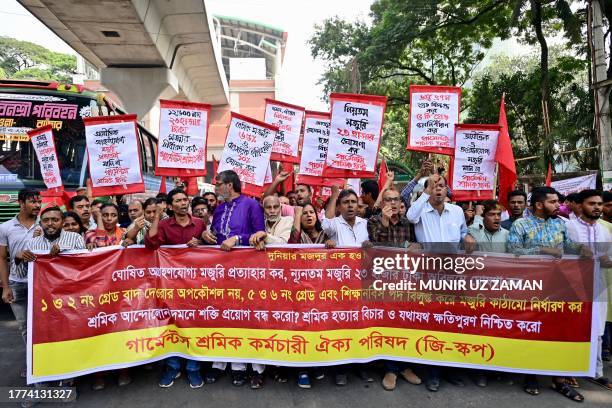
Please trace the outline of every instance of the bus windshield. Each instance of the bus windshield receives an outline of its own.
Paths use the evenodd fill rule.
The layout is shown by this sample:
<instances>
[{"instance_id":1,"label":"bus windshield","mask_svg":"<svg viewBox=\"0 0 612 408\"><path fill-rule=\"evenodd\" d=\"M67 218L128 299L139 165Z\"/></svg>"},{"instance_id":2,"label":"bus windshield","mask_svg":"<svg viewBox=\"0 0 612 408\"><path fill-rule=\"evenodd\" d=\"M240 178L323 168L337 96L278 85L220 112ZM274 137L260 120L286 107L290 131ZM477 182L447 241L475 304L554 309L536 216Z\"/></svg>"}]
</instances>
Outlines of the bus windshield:
<instances>
[{"instance_id":1,"label":"bus windshield","mask_svg":"<svg viewBox=\"0 0 612 408\"><path fill-rule=\"evenodd\" d=\"M26 187L45 189L38 161L27 134L29 130L51 124L53 128L61 176L65 187L69 189L84 185L87 169L85 136L83 118L93 116L118 113L105 102L101 110L95 93L74 85L63 86L56 83L35 83L11 81L0 81L0 190L16 190ZM156 142L152 135L140 128L140 139L142 152L143 174L153 171Z\"/></svg>"}]
</instances>

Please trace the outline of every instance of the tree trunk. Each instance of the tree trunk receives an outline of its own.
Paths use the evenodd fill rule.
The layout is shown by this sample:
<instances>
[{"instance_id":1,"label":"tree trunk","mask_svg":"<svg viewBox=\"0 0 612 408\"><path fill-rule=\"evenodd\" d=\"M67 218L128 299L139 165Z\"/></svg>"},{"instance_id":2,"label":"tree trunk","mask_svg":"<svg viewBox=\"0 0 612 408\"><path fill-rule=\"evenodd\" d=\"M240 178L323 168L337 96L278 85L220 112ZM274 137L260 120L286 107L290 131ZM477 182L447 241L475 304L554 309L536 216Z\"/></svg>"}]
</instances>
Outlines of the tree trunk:
<instances>
[{"instance_id":1,"label":"tree trunk","mask_svg":"<svg viewBox=\"0 0 612 408\"><path fill-rule=\"evenodd\" d=\"M531 4L532 18L532 24L541 49L540 65L541 75L541 82L540 84L542 100L546 102L550 107L549 98L549 54L547 42L542 29L542 5L541 0L530 0Z\"/></svg>"}]
</instances>

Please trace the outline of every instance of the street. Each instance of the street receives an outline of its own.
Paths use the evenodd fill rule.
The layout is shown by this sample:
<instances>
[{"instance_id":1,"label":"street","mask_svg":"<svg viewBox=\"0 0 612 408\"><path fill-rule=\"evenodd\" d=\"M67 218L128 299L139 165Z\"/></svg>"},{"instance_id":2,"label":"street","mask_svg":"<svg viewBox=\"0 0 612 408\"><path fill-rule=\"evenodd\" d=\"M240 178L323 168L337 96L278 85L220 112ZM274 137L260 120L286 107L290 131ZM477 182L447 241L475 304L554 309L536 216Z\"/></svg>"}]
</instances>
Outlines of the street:
<instances>
[{"instance_id":1,"label":"street","mask_svg":"<svg viewBox=\"0 0 612 408\"><path fill-rule=\"evenodd\" d=\"M232 386L228 375L223 376L218 383L195 390L189 388L183 375L172 388L160 389L157 384L160 369L157 365L154 370L132 369L133 383L125 387L117 387L114 378L109 377L105 390L95 392L90 389L91 377L77 380L78 398L76 402L65 404L39 404L46 407L127 407L192 407L213 406L226 408L241 407L262 408L271 406L308 408L349 407L354 408L378 406L389 407L411 406L422 407L486 407L494 405L498 408L541 408L576 407L575 403L554 392L548 387L549 378L540 377L541 395L534 397L527 395L519 385L520 375L514 376L515 385L511 386L490 379L488 388L479 388L464 374L465 387L456 387L443 381L439 393L428 392L423 385L413 386L399 378L396 390L392 392L385 391L380 384L380 378L377 374L373 383L364 383L355 376L349 376L349 385L341 388L333 385L330 375L320 381L313 380L313 387L309 390L299 389L295 383L279 384L268 378L263 390L252 390L247 386L237 388ZM3 340L0 345L0 387L9 386L22 387L26 381L18 376L23 363L24 348L10 309L2 304L0 308L0 336ZM587 398L581 406L592 407L612 407L612 393L581 379L579 391ZM606 371L606 377L612 376L612 370L608 361ZM18 406L16 404L0 403L0 407Z\"/></svg>"}]
</instances>

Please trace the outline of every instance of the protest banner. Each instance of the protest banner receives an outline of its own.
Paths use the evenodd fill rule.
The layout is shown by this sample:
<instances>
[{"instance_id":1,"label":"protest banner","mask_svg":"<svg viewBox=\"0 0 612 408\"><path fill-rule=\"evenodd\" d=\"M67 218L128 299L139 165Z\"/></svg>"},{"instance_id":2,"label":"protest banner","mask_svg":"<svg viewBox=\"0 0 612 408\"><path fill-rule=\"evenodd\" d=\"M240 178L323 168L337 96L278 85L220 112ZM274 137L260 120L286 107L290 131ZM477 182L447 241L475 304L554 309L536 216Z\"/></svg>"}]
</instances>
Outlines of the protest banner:
<instances>
[{"instance_id":1,"label":"protest banner","mask_svg":"<svg viewBox=\"0 0 612 408\"><path fill-rule=\"evenodd\" d=\"M522 256L518 268L516 255L488 253L460 254L411 253L387 248L326 250L321 246L296 245L268 248L266 252L243 248L232 250L231 255L216 248L163 247L154 252L145 248L105 249L57 256L41 255L29 266L28 351L28 383L56 380L94 372L133 366L174 356L204 361L237 361L294 366L322 366L382 359L500 371L571 376L594 376L598 332L591 325L600 317L593 304L595 261L568 255L554 260L536 256Z\"/></svg>"},{"instance_id":2,"label":"protest banner","mask_svg":"<svg viewBox=\"0 0 612 408\"><path fill-rule=\"evenodd\" d=\"M407 149L442 154L452 155L454 150L454 126L459 122L461 87L410 85L410 119Z\"/></svg>"},{"instance_id":3,"label":"protest banner","mask_svg":"<svg viewBox=\"0 0 612 408\"><path fill-rule=\"evenodd\" d=\"M63 192L63 185L58 162L58 158L51 124L42 127L29 131L28 134L38 160L43 181L48 189L47 195L57 196L61 196Z\"/></svg>"},{"instance_id":4,"label":"protest banner","mask_svg":"<svg viewBox=\"0 0 612 408\"><path fill-rule=\"evenodd\" d=\"M470 124L456 124L456 128L454 154L451 160L452 169L449 173L449 184L453 193L453 201L460 201L493 199L495 188L495 174L496 166L495 157L500 129L500 125L494 124L490 125Z\"/></svg>"},{"instance_id":5,"label":"protest banner","mask_svg":"<svg viewBox=\"0 0 612 408\"><path fill-rule=\"evenodd\" d=\"M270 166L270 156L275 134L279 129L275 126L232 112L224 147L218 169L219 173L226 170L232 170L236 172L244 185L248 184L247 189L261 192Z\"/></svg>"},{"instance_id":6,"label":"protest banner","mask_svg":"<svg viewBox=\"0 0 612 408\"><path fill-rule=\"evenodd\" d=\"M206 149L211 105L182 101L160 100L160 123L155 174L159 176L194 177L206 175Z\"/></svg>"},{"instance_id":7,"label":"protest banner","mask_svg":"<svg viewBox=\"0 0 612 408\"><path fill-rule=\"evenodd\" d=\"M586 189L596 189L596 183L597 173L593 173L585 176L570 178L564 180L560 180L551 182L551 186L561 194L566 195L573 193L579 192Z\"/></svg>"},{"instance_id":8,"label":"protest banner","mask_svg":"<svg viewBox=\"0 0 612 408\"><path fill-rule=\"evenodd\" d=\"M344 185L343 179L324 178L323 175L328 146L331 120L329 113L325 112L306 111L304 122L304 132L301 147L301 157L299 170L296 182L300 184L305 184L315 186L319 186Z\"/></svg>"},{"instance_id":9,"label":"protest banner","mask_svg":"<svg viewBox=\"0 0 612 408\"><path fill-rule=\"evenodd\" d=\"M330 178L368 178L375 177L377 159L382 135L387 98L386 96L332 93L330 97L331 109L331 119L330 132L326 162L324 170L324 176Z\"/></svg>"},{"instance_id":10,"label":"protest banner","mask_svg":"<svg viewBox=\"0 0 612 408\"><path fill-rule=\"evenodd\" d=\"M89 163L89 170L92 182L92 195L97 196L103 196L144 192L145 190L141 169L140 145L137 127L137 117L134 113L129 115L104 116L84 118L86 140Z\"/></svg>"},{"instance_id":11,"label":"protest banner","mask_svg":"<svg viewBox=\"0 0 612 408\"><path fill-rule=\"evenodd\" d=\"M271 160L290 163L300 163L299 150L300 137L305 110L305 108L276 100L265 98L266 104L264 122L278 127L278 131L275 136L274 142L272 148Z\"/></svg>"}]
</instances>

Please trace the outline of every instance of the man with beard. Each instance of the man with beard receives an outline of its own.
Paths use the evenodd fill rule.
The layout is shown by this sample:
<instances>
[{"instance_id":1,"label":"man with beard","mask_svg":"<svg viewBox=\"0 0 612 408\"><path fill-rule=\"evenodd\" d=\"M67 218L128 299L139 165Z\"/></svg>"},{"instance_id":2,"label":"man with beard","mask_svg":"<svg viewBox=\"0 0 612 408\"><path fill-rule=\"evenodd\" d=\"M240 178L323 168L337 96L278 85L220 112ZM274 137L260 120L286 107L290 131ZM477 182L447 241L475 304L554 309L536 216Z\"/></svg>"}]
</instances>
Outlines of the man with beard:
<instances>
[{"instance_id":1,"label":"man with beard","mask_svg":"<svg viewBox=\"0 0 612 408\"><path fill-rule=\"evenodd\" d=\"M228 251L233 247L241 245L245 246L248 245L250 237L255 233L259 231L265 231L264 218L263 211L260 205L254 200L241 194L241 183L237 173L231 170L227 170L218 174L216 180L216 187L219 198L223 198L224 202L217 207L214 214L211 229L212 233L207 233L204 239L208 243L221 245L221 249Z\"/></svg>"},{"instance_id":2,"label":"man with beard","mask_svg":"<svg viewBox=\"0 0 612 408\"><path fill-rule=\"evenodd\" d=\"M515 190L507 193L507 198L509 210L509 218L501 222L501 227L509 231L512 223L518 219L523 217L523 214L526 207L527 200L527 196L525 192L519 190Z\"/></svg>"},{"instance_id":3,"label":"man with beard","mask_svg":"<svg viewBox=\"0 0 612 408\"><path fill-rule=\"evenodd\" d=\"M203 221L189 214L189 199L184 190L177 188L170 191L167 196L167 203L173 213L172 217L162 220L161 215L163 211L162 207L157 208L144 242L147 249L157 249L162 245L176 245L185 244L189 247L194 247L200 244L206 229ZM163 388L171 387L176 379L181 375L181 357L171 357L165 360L166 366L158 385ZM200 361L186 359L186 369L189 386L194 389L202 387L204 382L200 373Z\"/></svg>"},{"instance_id":4,"label":"man with beard","mask_svg":"<svg viewBox=\"0 0 612 408\"><path fill-rule=\"evenodd\" d=\"M202 198L207 202L209 209L209 213L210 215L214 214L214 212L218 204L217 195L213 192L207 192L202 195Z\"/></svg>"},{"instance_id":5,"label":"man with beard","mask_svg":"<svg viewBox=\"0 0 612 408\"><path fill-rule=\"evenodd\" d=\"M157 211L158 205L158 200L155 198L148 198L143 204L144 214L136 218L128 227L123 237L123 245L127 246L135 244L143 245L145 238Z\"/></svg>"},{"instance_id":6,"label":"man with beard","mask_svg":"<svg viewBox=\"0 0 612 408\"><path fill-rule=\"evenodd\" d=\"M260 250L264 249L266 244L286 244L289 240L293 224L293 217L281 216L281 205L278 196L268 196L264 198L262 203L264 211L266 231L259 231L253 234L248 241L250 245Z\"/></svg>"},{"instance_id":7,"label":"man with beard","mask_svg":"<svg viewBox=\"0 0 612 408\"><path fill-rule=\"evenodd\" d=\"M568 237L566 223L558 217L560 204L557 191L550 187L536 187L532 191L530 204L532 208L531 214L515 221L509 231L507 246L508 252L518 255L529 255L538 254L549 255L559 258L563 255L564 250L579 252L584 256L591 256L591 251L576 244ZM553 377L552 388L571 400L578 402L584 401L584 397L574 389L568 385L564 377ZM535 375L525 375L524 391L531 395L539 395L539 384Z\"/></svg>"},{"instance_id":8,"label":"man with beard","mask_svg":"<svg viewBox=\"0 0 612 408\"><path fill-rule=\"evenodd\" d=\"M588 379L594 383L612 391L612 383L604 376L602 354L602 339L605 329L605 318L608 306L606 276L607 270L612 264L609 258L611 237L607 230L602 224L597 222L602 215L603 205L602 192L590 189L581 191L575 198L575 202L579 207L580 216L566 222L568 235L571 240L588 246L595 256L600 257L601 267L596 278L596 284L598 297L592 306L599 307L601 319L598 329L598 342L596 372L596 377Z\"/></svg>"},{"instance_id":9,"label":"man with beard","mask_svg":"<svg viewBox=\"0 0 612 408\"><path fill-rule=\"evenodd\" d=\"M24 342L27 343L28 268L27 262L36 259L26 248L27 244L32 238L37 227L36 220L40 211L42 201L39 192L31 189L24 189L19 191L18 196L20 211L16 216L0 225L0 283L2 287L2 300L10 305L16 320ZM25 378L25 368L20 375Z\"/></svg>"},{"instance_id":10,"label":"man with beard","mask_svg":"<svg viewBox=\"0 0 612 408\"><path fill-rule=\"evenodd\" d=\"M500 224L502 208L496 200L487 200L482 203L484 208L483 213L483 222L474 224L468 228L468 234L477 241L472 245L466 245L466 252L469 253L476 249L485 252L505 252L507 239L509 233L507 229L502 228Z\"/></svg>"},{"instance_id":11,"label":"man with beard","mask_svg":"<svg viewBox=\"0 0 612 408\"><path fill-rule=\"evenodd\" d=\"M76 195L69 200L69 206L72 210L78 214L85 228L90 231L92 230L96 230L97 226L96 222L92 218L90 199L86 196L80 195Z\"/></svg>"},{"instance_id":12,"label":"man with beard","mask_svg":"<svg viewBox=\"0 0 612 408\"><path fill-rule=\"evenodd\" d=\"M27 251L36 258L32 251L48 251L51 256L55 256L62 251L71 250L81 250L86 249L84 239L80 234L63 230L64 214L58 206L48 207L41 212L40 223L42 227L43 234L32 239L27 245Z\"/></svg>"}]
</instances>

